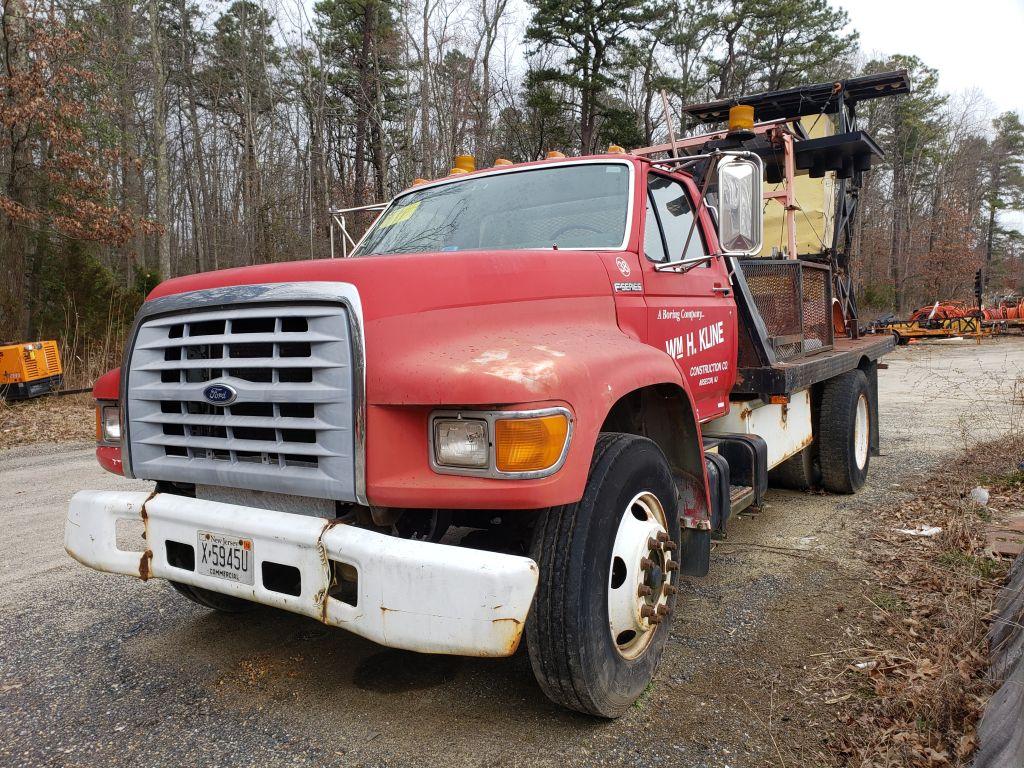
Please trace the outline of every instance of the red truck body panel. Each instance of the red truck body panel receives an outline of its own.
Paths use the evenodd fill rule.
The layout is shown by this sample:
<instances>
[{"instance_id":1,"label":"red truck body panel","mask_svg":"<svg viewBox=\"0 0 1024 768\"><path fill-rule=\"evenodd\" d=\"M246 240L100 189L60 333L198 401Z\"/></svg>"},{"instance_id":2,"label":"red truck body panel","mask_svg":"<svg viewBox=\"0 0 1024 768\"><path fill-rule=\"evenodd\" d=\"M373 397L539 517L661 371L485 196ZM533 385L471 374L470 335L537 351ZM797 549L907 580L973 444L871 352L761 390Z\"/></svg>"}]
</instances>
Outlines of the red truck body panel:
<instances>
[{"instance_id":1,"label":"red truck body panel","mask_svg":"<svg viewBox=\"0 0 1024 768\"><path fill-rule=\"evenodd\" d=\"M736 370L736 311L724 262L720 257L686 273L658 272L642 253L648 162L630 157L635 167L634 204L626 251L543 250L438 252L268 264L169 279L151 292L149 299L198 290L229 286L306 281L338 281L354 284L362 300L366 371L367 430L366 484L369 501L377 506L435 508L537 508L573 502L582 496L597 435L612 406L622 397L647 385L670 384L680 388L701 422L726 412ZM438 475L428 462L429 415L433 409L480 406L533 407L547 404L568 406L577 424L564 467L547 478L525 480ZM115 370L96 383L95 396L116 400L118 374ZM707 247L717 248L712 221L703 207L698 216ZM120 461L104 451L99 461L114 472ZM693 200L698 194L687 176L672 175L686 185Z\"/></svg>"}]
</instances>

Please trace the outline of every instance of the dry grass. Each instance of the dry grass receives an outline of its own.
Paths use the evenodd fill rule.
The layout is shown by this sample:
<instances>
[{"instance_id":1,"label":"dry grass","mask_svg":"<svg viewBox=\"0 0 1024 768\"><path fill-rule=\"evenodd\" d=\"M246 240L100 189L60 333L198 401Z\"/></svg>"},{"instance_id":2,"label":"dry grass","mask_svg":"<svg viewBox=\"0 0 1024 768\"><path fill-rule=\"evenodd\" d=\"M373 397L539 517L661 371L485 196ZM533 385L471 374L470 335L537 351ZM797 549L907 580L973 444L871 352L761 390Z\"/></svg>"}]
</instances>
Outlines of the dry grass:
<instances>
[{"instance_id":1,"label":"dry grass","mask_svg":"<svg viewBox=\"0 0 1024 768\"><path fill-rule=\"evenodd\" d=\"M1024 436L1019 433L979 446L927 480L911 499L883 511L873 510L862 531L872 575L863 582L863 609L852 618L844 651L825 657L817 676L818 695L837 712L837 728L830 736L831 748L839 764L855 766L965 766L976 745L975 728L992 686L983 678L988 665L986 634L992 605L1008 569L1008 561L993 558L985 553L984 530L992 518L1024 510L1024 474L1016 467L1024 456ZM931 538L910 536L894 531L898 528L916 529L924 525L941 527L943 532ZM969 491L979 483L991 489L990 505L983 507L970 500Z\"/></svg>"},{"instance_id":2,"label":"dry grass","mask_svg":"<svg viewBox=\"0 0 1024 768\"><path fill-rule=\"evenodd\" d=\"M17 445L41 442L58 442L81 441L91 442L95 440L95 415L93 401L89 393L61 397L45 396L25 401L6 402L0 399L0 450Z\"/></svg>"}]
</instances>

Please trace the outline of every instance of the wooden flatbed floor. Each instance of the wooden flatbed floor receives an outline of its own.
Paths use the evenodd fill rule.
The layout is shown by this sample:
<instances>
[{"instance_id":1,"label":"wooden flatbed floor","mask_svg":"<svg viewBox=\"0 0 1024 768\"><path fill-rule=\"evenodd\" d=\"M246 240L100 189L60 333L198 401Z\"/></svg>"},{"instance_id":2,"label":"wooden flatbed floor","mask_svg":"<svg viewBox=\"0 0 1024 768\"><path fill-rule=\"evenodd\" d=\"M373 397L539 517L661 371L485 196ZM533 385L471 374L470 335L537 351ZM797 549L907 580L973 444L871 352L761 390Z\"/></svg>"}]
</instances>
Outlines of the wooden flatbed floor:
<instances>
[{"instance_id":1,"label":"wooden flatbed floor","mask_svg":"<svg viewBox=\"0 0 1024 768\"><path fill-rule=\"evenodd\" d=\"M886 335L867 335L855 340L847 338L836 338L833 349L764 367L740 368L737 383L733 390L733 394L776 395L788 395L858 367L862 359L875 360L895 348L894 336Z\"/></svg>"}]
</instances>

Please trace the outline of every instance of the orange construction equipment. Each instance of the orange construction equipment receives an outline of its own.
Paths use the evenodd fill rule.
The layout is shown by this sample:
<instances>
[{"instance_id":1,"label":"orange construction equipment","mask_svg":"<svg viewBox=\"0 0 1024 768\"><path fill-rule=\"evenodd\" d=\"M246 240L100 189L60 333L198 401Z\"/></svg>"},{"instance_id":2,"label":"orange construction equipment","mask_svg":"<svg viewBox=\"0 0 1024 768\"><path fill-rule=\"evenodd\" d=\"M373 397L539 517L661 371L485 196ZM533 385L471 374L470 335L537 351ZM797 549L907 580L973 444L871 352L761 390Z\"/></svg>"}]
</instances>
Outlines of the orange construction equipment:
<instances>
[{"instance_id":1,"label":"orange construction equipment","mask_svg":"<svg viewBox=\"0 0 1024 768\"><path fill-rule=\"evenodd\" d=\"M8 344L0 346L0 397L10 400L26 399L57 390L62 382L62 365L56 341L50 340L33 342Z\"/></svg>"},{"instance_id":2,"label":"orange construction equipment","mask_svg":"<svg viewBox=\"0 0 1024 768\"><path fill-rule=\"evenodd\" d=\"M922 307L914 311L908 320L913 321L936 320L959 318L970 316L975 309L959 301L936 301L933 305Z\"/></svg>"}]
</instances>

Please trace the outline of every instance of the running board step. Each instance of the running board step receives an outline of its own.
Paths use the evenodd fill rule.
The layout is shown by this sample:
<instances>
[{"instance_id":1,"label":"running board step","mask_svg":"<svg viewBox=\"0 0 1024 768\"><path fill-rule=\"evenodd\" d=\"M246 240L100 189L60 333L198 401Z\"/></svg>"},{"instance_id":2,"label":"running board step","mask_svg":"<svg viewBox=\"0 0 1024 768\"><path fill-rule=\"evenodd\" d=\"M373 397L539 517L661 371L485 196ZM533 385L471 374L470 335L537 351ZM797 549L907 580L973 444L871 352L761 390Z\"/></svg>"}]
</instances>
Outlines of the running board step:
<instances>
[{"instance_id":1,"label":"running board step","mask_svg":"<svg viewBox=\"0 0 1024 768\"><path fill-rule=\"evenodd\" d=\"M731 515L735 515L751 506L755 504L756 494L754 488L749 486L733 485L730 488L730 505Z\"/></svg>"}]
</instances>

